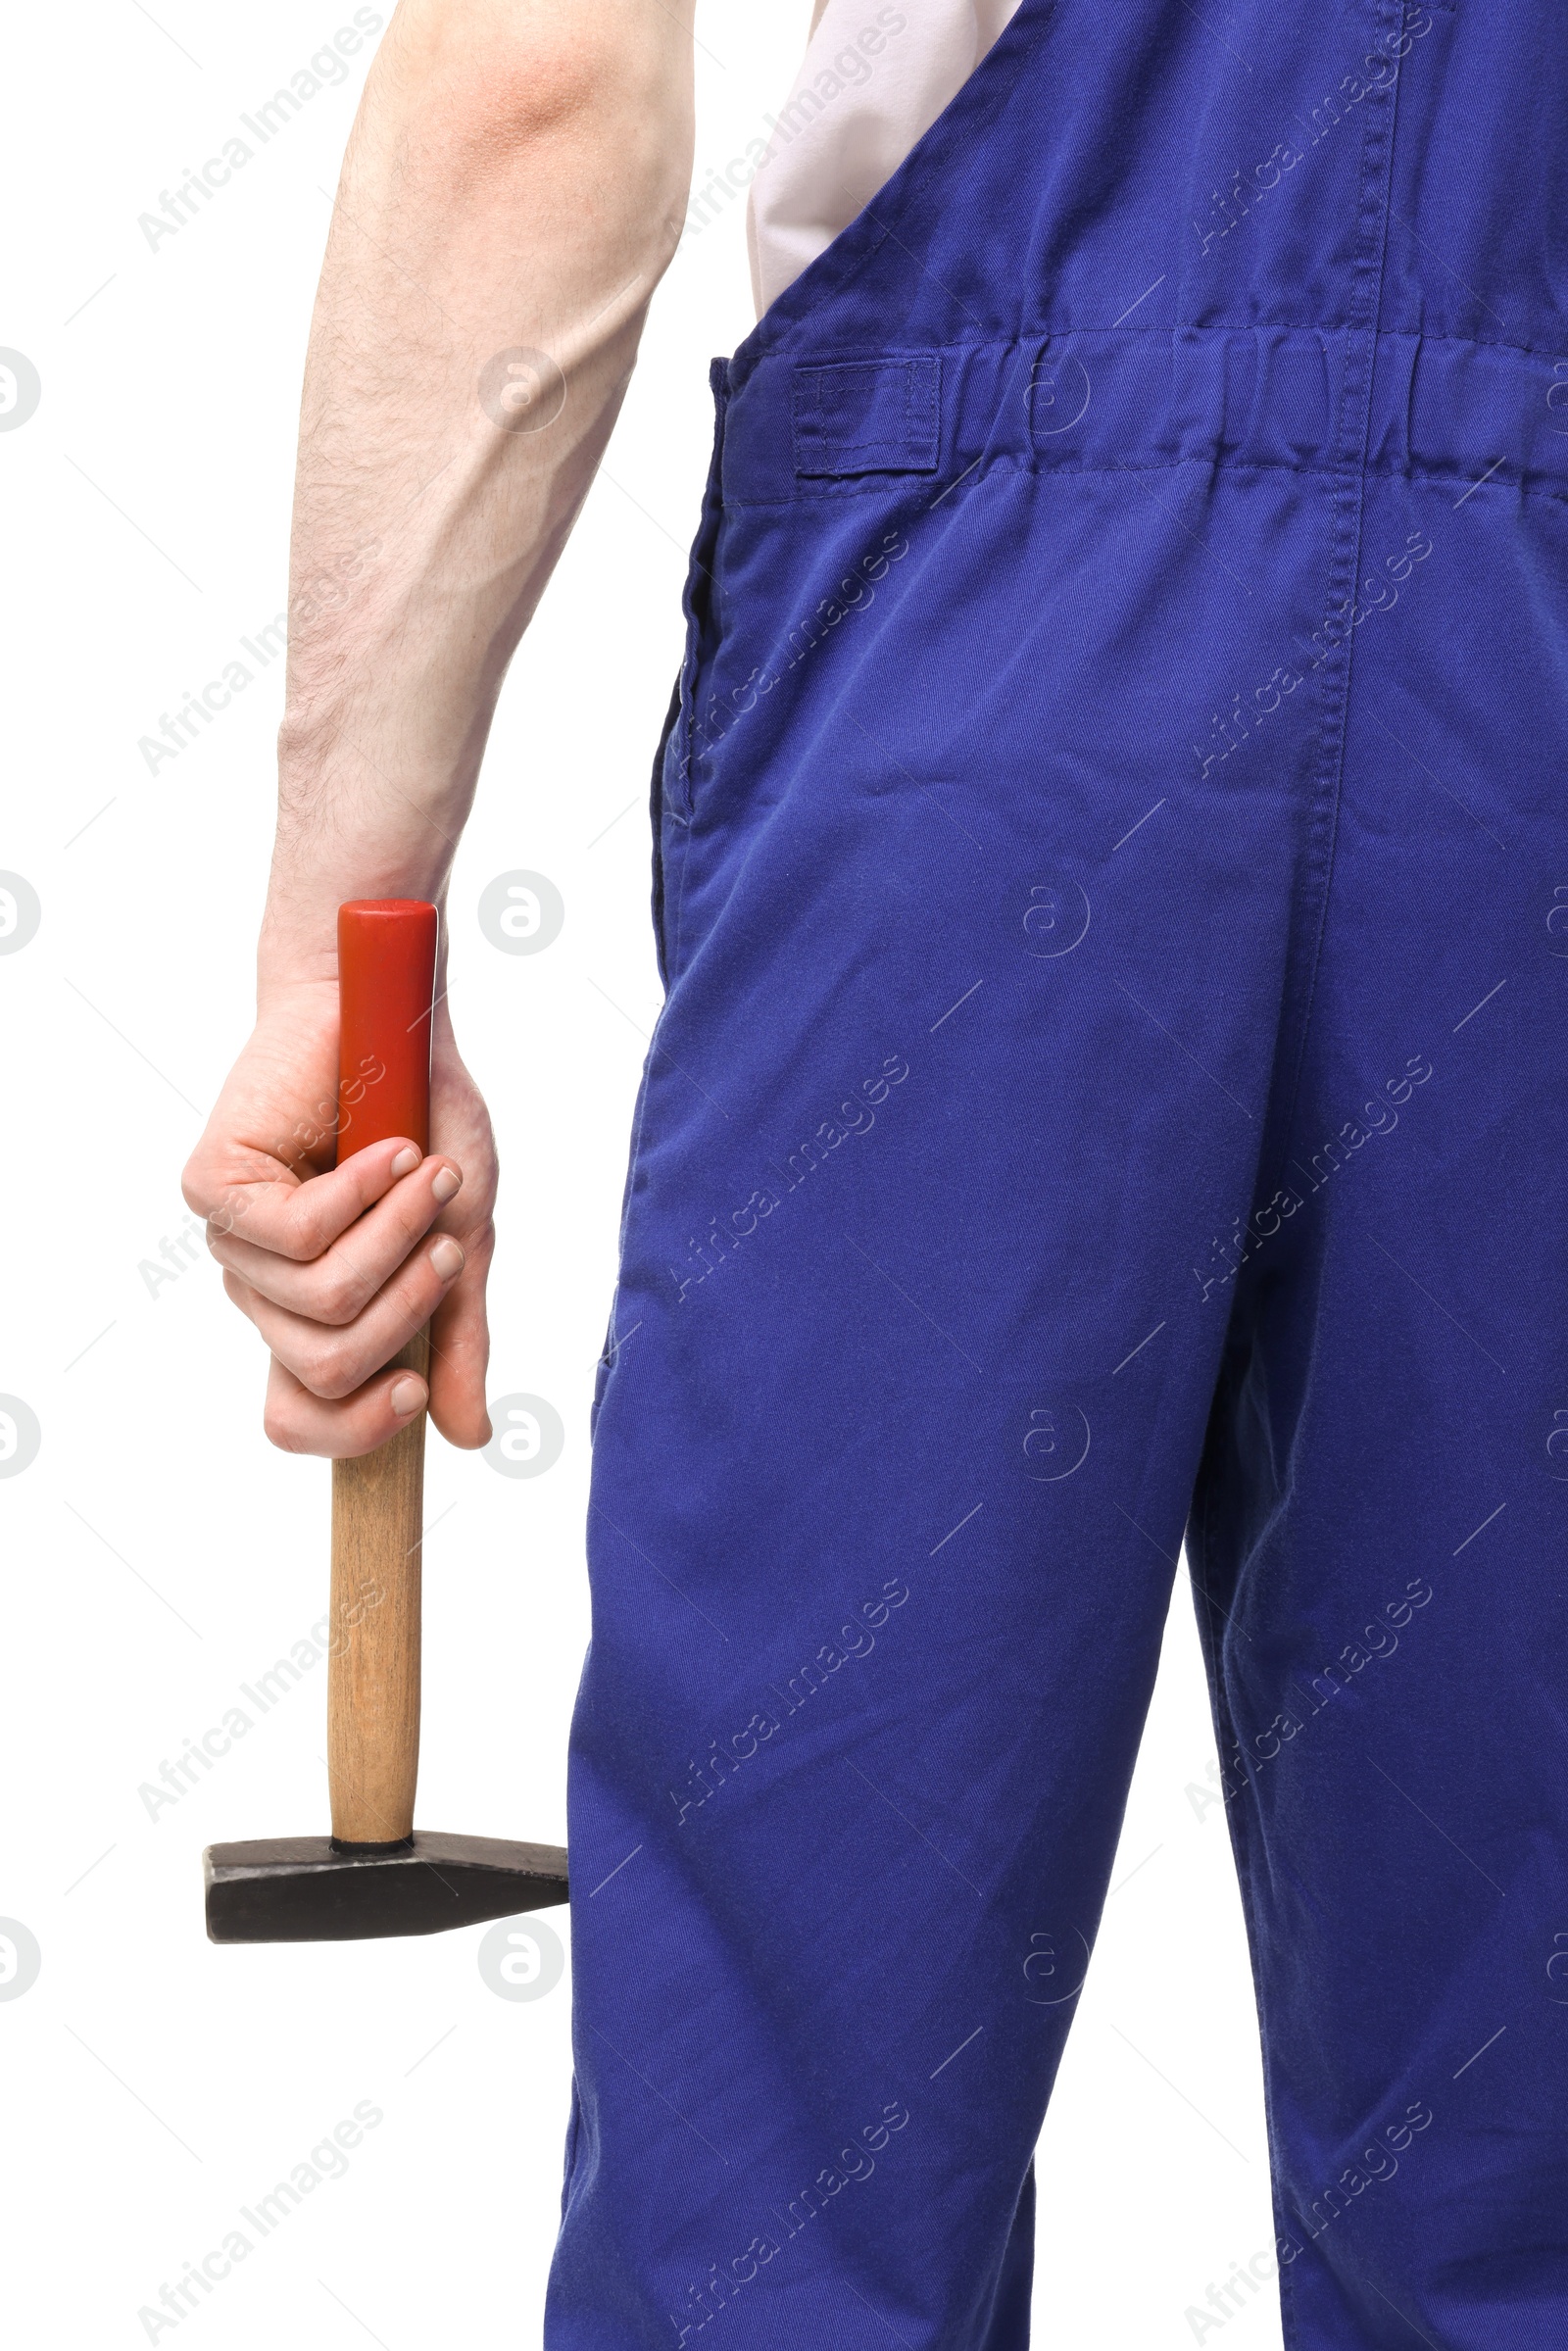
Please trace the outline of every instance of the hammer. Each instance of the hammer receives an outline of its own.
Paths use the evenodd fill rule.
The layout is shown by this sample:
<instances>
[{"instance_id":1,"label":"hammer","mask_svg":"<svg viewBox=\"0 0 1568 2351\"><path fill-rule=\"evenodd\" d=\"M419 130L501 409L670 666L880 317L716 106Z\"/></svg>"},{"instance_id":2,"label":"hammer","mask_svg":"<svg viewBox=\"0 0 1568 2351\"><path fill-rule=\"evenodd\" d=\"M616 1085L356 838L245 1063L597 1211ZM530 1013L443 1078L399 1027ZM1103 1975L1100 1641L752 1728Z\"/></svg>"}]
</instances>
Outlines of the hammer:
<instances>
[{"instance_id":1,"label":"hammer","mask_svg":"<svg viewBox=\"0 0 1568 2351\"><path fill-rule=\"evenodd\" d=\"M327 1733L331 1835L214 1844L204 1854L207 1933L218 1943L320 1941L426 1934L547 1907L567 1900L566 1852L558 1846L413 1830L419 1730L420 1606L424 1420L423 1412L369 1455L332 1464L332 1543ZM340 1035L337 1137L355 1151L397 1135L427 1151L437 908L421 901L367 901L341 906L338 918ZM428 1371L429 1332L420 1332L394 1360L401 1367Z\"/></svg>"}]
</instances>

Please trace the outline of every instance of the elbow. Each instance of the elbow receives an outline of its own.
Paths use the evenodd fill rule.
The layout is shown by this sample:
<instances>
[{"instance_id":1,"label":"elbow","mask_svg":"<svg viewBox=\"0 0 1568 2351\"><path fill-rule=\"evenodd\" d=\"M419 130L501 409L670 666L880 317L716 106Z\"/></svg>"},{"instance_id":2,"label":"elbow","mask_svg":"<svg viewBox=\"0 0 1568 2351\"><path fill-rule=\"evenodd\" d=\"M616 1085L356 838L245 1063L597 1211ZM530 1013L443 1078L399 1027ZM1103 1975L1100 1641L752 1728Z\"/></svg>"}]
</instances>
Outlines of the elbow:
<instances>
[{"instance_id":1,"label":"elbow","mask_svg":"<svg viewBox=\"0 0 1568 2351\"><path fill-rule=\"evenodd\" d=\"M395 64L408 121L427 152L438 150L455 182L510 175L544 153L567 146L594 149L613 138L636 137L668 115L667 64L662 42L653 51L574 10L567 24L553 11L537 11L555 22L518 26L514 11L404 1L391 29L403 35Z\"/></svg>"}]
</instances>

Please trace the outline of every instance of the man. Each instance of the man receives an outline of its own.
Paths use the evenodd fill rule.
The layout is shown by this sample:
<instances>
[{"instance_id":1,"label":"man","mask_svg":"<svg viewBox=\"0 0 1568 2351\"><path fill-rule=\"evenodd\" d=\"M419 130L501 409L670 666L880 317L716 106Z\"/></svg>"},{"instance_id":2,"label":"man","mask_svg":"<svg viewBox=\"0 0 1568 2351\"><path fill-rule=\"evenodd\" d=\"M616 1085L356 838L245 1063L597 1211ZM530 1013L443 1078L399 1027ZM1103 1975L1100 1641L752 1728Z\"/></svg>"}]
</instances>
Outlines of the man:
<instances>
[{"instance_id":1,"label":"man","mask_svg":"<svg viewBox=\"0 0 1568 2351\"><path fill-rule=\"evenodd\" d=\"M929 12L975 68L886 183L759 270L770 307L714 381L719 430L688 592L688 653L656 772L656 916L667 993L637 1113L614 1320L599 1386L590 1556L595 1630L574 1727L570 1821L575 1905L576 2084L549 2351L693 2343L1014 2351L1027 2339L1033 2146L1094 1935L1185 1531L1260 1993L1287 2335L1302 2351L1547 2344L1568 2326L1568 1796L1562 1752L1568 1489L1568 285L1562 269L1568 95L1549 0L1195 10L1184 0ZM442 1004L431 1156L385 1145L321 1174L309 1123L334 1077L332 912L350 895L440 896L502 673L593 471L686 190L691 0L404 0L377 62L348 158L308 367L294 547L301 582L375 553L294 635L259 1020L187 1176L232 1294L272 1350L269 1433L296 1450L362 1452L424 1406L422 1383L377 1367L433 1316L430 1414L456 1444L481 1443L493 1152ZM833 146L901 41L927 34L835 0L819 25L873 69L815 67L788 128ZM763 193L756 233L804 216Z\"/></svg>"}]
</instances>

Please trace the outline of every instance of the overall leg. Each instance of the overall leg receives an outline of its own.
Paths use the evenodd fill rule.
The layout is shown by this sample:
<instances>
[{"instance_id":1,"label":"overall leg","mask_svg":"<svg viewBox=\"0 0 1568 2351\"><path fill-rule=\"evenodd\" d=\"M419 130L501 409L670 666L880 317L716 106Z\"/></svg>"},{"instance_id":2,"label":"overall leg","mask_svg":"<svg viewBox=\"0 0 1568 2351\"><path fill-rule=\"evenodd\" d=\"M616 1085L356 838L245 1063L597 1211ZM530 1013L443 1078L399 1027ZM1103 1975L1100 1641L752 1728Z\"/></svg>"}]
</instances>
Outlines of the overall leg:
<instances>
[{"instance_id":1,"label":"overall leg","mask_svg":"<svg viewBox=\"0 0 1568 2351\"><path fill-rule=\"evenodd\" d=\"M1253 1203L1315 726L1310 691L1281 714L1270 766L1241 787L1222 769L1170 804L1170 682L1197 674L1216 701L1233 670L1237 586L1201 545L1205 522L1255 575L1270 549L1281 627L1309 626L1323 595L1322 501L1290 476L1242 485L1207 470L1161 486L1002 470L942 497L943 481L891 486L810 520L842 543L908 546L874 606L800 664L786 716L727 735L685 791L667 760L662 896L670 992L650 1058L628 1198L614 1341L597 1421L591 1536L594 1631L574 1733L571 1792L578 2119L546 2331L551 2351L709 2342L764 2351L904 2342L913 2351L1021 2351L1027 2328L1030 2159L1100 1914L1220 1356L1227 1236ZM737 523L727 575L765 575L779 524ZM1121 651L1157 605L1161 659L1132 675ZM753 607L736 595L724 613L734 668L747 672Z\"/></svg>"},{"instance_id":2,"label":"overall leg","mask_svg":"<svg viewBox=\"0 0 1568 2351\"><path fill-rule=\"evenodd\" d=\"M1412 477L1368 476L1343 786L1305 1060L1278 1172L1297 1209L1247 1263L1195 1528L1195 1564L1265 2026L1287 2340L1303 2351L1514 2351L1568 2342L1568 509L1494 465L1481 426L1472 449L1412 451ZM1519 360L1512 413L1526 418L1550 382Z\"/></svg>"}]
</instances>

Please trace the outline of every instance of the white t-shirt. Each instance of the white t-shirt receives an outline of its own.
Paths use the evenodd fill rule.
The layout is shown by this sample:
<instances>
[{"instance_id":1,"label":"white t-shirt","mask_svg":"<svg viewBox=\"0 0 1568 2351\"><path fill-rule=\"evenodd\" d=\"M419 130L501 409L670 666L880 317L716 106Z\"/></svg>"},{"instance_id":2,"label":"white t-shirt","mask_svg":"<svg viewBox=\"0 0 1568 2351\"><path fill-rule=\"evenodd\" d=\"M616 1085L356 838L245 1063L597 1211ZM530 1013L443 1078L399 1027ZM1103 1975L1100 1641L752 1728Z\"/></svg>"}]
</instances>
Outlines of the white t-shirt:
<instances>
[{"instance_id":1,"label":"white t-shirt","mask_svg":"<svg viewBox=\"0 0 1568 2351\"><path fill-rule=\"evenodd\" d=\"M804 64L785 106L769 122L772 137L752 185L748 221L754 288L760 314L877 193L966 80L1012 17L1020 0L815 0L811 32Z\"/></svg>"}]
</instances>

